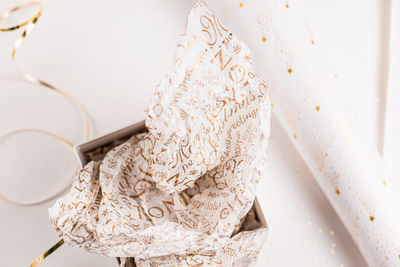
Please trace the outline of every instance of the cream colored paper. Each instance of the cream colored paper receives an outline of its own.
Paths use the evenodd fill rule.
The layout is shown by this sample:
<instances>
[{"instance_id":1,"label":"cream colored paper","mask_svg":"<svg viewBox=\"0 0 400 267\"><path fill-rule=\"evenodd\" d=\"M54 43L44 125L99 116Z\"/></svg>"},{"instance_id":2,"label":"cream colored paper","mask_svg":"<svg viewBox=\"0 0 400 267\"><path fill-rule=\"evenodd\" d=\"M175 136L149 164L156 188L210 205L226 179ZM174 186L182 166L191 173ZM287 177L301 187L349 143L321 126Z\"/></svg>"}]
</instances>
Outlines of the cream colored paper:
<instances>
[{"instance_id":1,"label":"cream colored paper","mask_svg":"<svg viewBox=\"0 0 400 267\"><path fill-rule=\"evenodd\" d=\"M185 266L189 267L192 266L213 266L217 267L236 266L251 266L255 264L259 253L266 240L267 234L267 229L258 229L260 230L242 232L236 235L227 242L224 247L209 255L171 255L164 257L159 257L144 259L137 258L135 262L138 267L149 267L156 266L160 267Z\"/></svg>"},{"instance_id":2,"label":"cream colored paper","mask_svg":"<svg viewBox=\"0 0 400 267\"><path fill-rule=\"evenodd\" d=\"M300 154L343 222L370 266L400 266L400 195L386 171L384 164L375 147L365 139L366 133L358 128L357 118L351 117L345 111L349 108L338 93L341 84L321 53L318 40L313 37L308 27L295 11L295 6L301 2L276 0L264 1L243 1L242 8L235 2L217 1L206 1L212 9L249 44L254 53L256 62L272 89L270 93L274 112Z\"/></svg>"},{"instance_id":3,"label":"cream colored paper","mask_svg":"<svg viewBox=\"0 0 400 267\"><path fill-rule=\"evenodd\" d=\"M253 252L258 251L265 236L265 229L251 233L241 233L231 239L232 234L253 204L257 184L262 172L269 132L270 118L270 102L267 94L268 86L254 71L251 52L245 44L231 32L199 1L190 12L187 23L178 45L172 71L162 80L149 107L146 123L149 132L135 136L107 153L103 160L90 162L76 175L71 192L59 200L49 211L52 224L68 244L84 248L89 251L109 256L141 258L193 254L221 255L221 261L225 256L220 250L226 246L242 246L235 241L241 236L248 242L257 242L257 249L238 249L241 258L249 257L255 259Z\"/></svg>"},{"instance_id":4,"label":"cream colored paper","mask_svg":"<svg viewBox=\"0 0 400 267\"><path fill-rule=\"evenodd\" d=\"M388 26L390 31L389 36L389 61L386 94L385 109L384 132L384 138L382 154L390 172L394 178L393 180L400 191L400 157L397 155L400 148L400 88L400 40L400 1L396 0L392 0L390 3L390 23Z\"/></svg>"}]
</instances>

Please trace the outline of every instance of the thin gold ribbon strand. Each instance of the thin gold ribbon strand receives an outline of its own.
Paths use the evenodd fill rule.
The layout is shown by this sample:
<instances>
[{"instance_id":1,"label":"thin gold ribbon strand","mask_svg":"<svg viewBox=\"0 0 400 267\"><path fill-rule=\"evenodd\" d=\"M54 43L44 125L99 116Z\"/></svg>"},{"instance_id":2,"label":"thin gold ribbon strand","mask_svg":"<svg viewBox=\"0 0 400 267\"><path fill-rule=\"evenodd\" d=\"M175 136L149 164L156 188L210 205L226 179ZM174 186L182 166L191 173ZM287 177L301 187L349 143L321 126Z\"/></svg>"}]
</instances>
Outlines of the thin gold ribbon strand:
<instances>
[{"instance_id":1,"label":"thin gold ribbon strand","mask_svg":"<svg viewBox=\"0 0 400 267\"><path fill-rule=\"evenodd\" d=\"M14 44L12 54L12 60L14 63L16 53L29 33L30 33L41 16L43 12L43 3L35 1L18 6L6 11L0 15L0 24L11 14L19 10L35 6L39 6L40 8L36 14L22 23L8 28L0 28L0 32L14 31L26 26L24 31ZM89 117L85 108L78 100L64 91L42 80L38 79L15 66L19 74L31 83L43 86L60 94L65 97L76 106L83 120L85 129L85 138L90 140L91 133L91 129ZM18 133L27 131L40 133L52 138L63 144L73 152L73 144L66 139L58 135L46 130L31 128L23 128L10 131L0 136L0 143L5 139L10 136ZM51 196L38 201L27 203L14 201L0 194L0 198L13 205L26 206L36 205L47 201L56 197L70 187L70 184L69 184ZM35 267L64 243L63 238L52 247L37 258L31 265L31 267Z\"/></svg>"},{"instance_id":2,"label":"thin gold ribbon strand","mask_svg":"<svg viewBox=\"0 0 400 267\"><path fill-rule=\"evenodd\" d=\"M14 44L12 54L12 59L15 63L15 56L25 39L30 33L41 16L43 12L43 6L42 2L34 1L18 6L6 11L0 15L0 23L4 21L9 15L17 11L34 6L39 6L40 8L36 14L27 20L15 26L4 28L0 28L0 31L4 32L13 31L25 27L24 31ZM58 93L66 98L76 106L81 116L84 123L85 133L85 138L89 139L91 135L91 130L90 121L85 108L78 100L63 90L47 82L36 78L32 75L25 72L15 66L20 75L31 83L45 87ZM8 137L17 133L24 132L36 132L47 136L65 145L73 152L73 144L64 138L54 133L45 130L32 128L23 128L21 129L13 130L0 136L0 143ZM72 181L63 188L50 196L40 200L32 202L21 202L12 200L0 194L0 199L1 199L11 204L21 206L31 206L46 202L58 196L63 192L70 187Z\"/></svg>"},{"instance_id":3,"label":"thin gold ribbon strand","mask_svg":"<svg viewBox=\"0 0 400 267\"><path fill-rule=\"evenodd\" d=\"M36 266L52 253L56 250L62 245L64 244L64 240L62 238L61 240L57 242L57 243L44 253L37 258L30 266L30 267L34 267Z\"/></svg>"},{"instance_id":4,"label":"thin gold ribbon strand","mask_svg":"<svg viewBox=\"0 0 400 267\"><path fill-rule=\"evenodd\" d=\"M45 130L32 128L24 128L22 129L18 129L8 132L0 137L0 143L2 142L9 137L16 134L23 132L36 132L50 137L55 139L59 142L63 144L65 146L73 153L73 144L71 143L66 139L59 136L51 132ZM46 202L63 193L70 185L70 183L67 184L67 185L59 190L55 193L50 196L36 201L28 202L21 202L10 199L0 194L0 199L11 204L18 206L32 206L41 204Z\"/></svg>"}]
</instances>

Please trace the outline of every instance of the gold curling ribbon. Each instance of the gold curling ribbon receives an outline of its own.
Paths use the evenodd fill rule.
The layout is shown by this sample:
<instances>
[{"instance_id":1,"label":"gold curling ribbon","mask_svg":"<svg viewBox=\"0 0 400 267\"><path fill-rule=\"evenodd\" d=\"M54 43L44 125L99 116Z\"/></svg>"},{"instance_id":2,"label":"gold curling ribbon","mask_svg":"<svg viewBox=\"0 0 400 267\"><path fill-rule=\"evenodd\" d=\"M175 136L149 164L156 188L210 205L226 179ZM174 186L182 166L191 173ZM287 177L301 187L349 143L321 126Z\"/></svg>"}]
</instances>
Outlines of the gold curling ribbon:
<instances>
[{"instance_id":1,"label":"gold curling ribbon","mask_svg":"<svg viewBox=\"0 0 400 267\"><path fill-rule=\"evenodd\" d=\"M12 59L14 63L16 53L24 41L24 40L30 33L41 16L43 12L43 3L38 1L34 1L18 6L6 11L0 15L0 23L6 19L11 14L19 10L32 7L33 6L39 6L39 11L33 16L27 20L15 26L7 28L0 28L1 32L13 31L25 27L24 31L14 44L12 54ZM84 123L85 131L85 138L89 139L91 135L91 128L89 119L85 107L75 98L64 91L42 80L36 78L32 75L27 73L16 67L17 72L24 78L30 82L47 88L56 92L65 97L74 104L80 113L81 116ZM58 135L46 130L31 128L23 128L10 131L0 136L0 143L9 136L22 132L35 132L46 135L56 140L64 145L73 152L73 144L66 139ZM30 206L40 204L50 200L61 194L63 192L70 187L70 183L60 190L51 196L38 201L28 203L15 201L8 198L0 194L0 198L11 204L21 206ZM61 246L65 240L61 240L36 259L30 266L34 267L44 260L48 256Z\"/></svg>"},{"instance_id":2,"label":"gold curling ribbon","mask_svg":"<svg viewBox=\"0 0 400 267\"><path fill-rule=\"evenodd\" d=\"M6 19L11 14L19 10L36 6L40 8L36 14L27 20L18 25L7 28L0 28L1 32L13 31L25 27L24 31L14 44L12 54L12 59L14 63L16 53L21 46L24 40L30 33L41 16L43 12L43 3L38 1L33 1L13 8L4 12L4 13L0 15L0 23ZM48 89L52 90L66 98L76 106L83 120L85 131L85 138L89 139L91 135L91 128L89 119L85 107L75 98L63 90L49 83L34 77L33 75L27 73L16 67L16 69L20 75L31 83L45 87ZM36 132L51 137L64 145L72 151L73 151L73 144L64 138L54 133L45 130L32 128L23 128L21 129L13 130L0 136L0 143L8 137L17 133L24 132ZM15 205L24 206L30 206L40 204L50 200L59 195L69 187L69 183L65 188L49 197L38 201L27 203L15 201L11 200L0 194L0 199Z\"/></svg>"},{"instance_id":3,"label":"gold curling ribbon","mask_svg":"<svg viewBox=\"0 0 400 267\"><path fill-rule=\"evenodd\" d=\"M34 267L38 265L41 262L48 256L56 250L62 245L64 244L64 240L62 238L61 240L48 250L37 258L30 266L30 267Z\"/></svg>"}]
</instances>

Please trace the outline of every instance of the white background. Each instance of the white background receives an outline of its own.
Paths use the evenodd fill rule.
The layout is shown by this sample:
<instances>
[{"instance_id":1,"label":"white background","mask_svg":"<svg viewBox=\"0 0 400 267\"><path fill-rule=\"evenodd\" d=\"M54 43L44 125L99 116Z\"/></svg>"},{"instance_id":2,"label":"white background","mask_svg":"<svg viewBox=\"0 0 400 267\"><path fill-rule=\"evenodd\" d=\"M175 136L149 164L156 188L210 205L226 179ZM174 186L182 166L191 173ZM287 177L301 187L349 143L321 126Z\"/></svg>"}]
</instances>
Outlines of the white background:
<instances>
[{"instance_id":1,"label":"white background","mask_svg":"<svg viewBox=\"0 0 400 267\"><path fill-rule=\"evenodd\" d=\"M88 108L94 127L94 136L99 136L143 119L145 109L159 80L169 71L178 37L183 27L188 13L194 2L186 0L110 1L97 0L71 1L52 0L46 2L44 15L17 55L17 64L26 71L60 87L78 98ZM367 266L345 229L277 121L273 117L269 159L265 174L258 188L258 197L271 230L260 256L258 266L345 266ZM342 97L348 98L360 114L371 142L380 147L382 112L384 101L383 89L386 70L386 1L372 0L304 0L296 6L311 26L315 36L342 81L350 84L353 89ZM27 83L15 72L11 59L12 45L21 32L0 33L0 134L12 129L23 127L37 127L53 131L76 143L82 142L84 137L79 115L72 104L52 91ZM37 134L19 134L0 144L0 193L16 200L29 201L47 195L60 188L69 178L77 163L69 151L56 142ZM59 240L48 219L47 210L55 201L33 207L16 207L0 201L0 266L27 266L39 255ZM102 257L64 245L39 266L116 266L116 259ZM17 22L33 13L33 9L29 12L16 13L7 23ZM23 1L1 0L0 10L6 10Z\"/></svg>"}]
</instances>

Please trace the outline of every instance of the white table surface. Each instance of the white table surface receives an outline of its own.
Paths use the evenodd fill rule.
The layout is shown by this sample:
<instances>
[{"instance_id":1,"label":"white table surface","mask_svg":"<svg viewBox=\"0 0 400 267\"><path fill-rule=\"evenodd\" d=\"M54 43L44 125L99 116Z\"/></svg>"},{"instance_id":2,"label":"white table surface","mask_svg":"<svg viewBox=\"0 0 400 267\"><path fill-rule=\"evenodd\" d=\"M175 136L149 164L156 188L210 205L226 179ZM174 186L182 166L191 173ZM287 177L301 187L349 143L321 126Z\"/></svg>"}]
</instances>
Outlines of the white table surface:
<instances>
[{"instance_id":1,"label":"white table surface","mask_svg":"<svg viewBox=\"0 0 400 267\"><path fill-rule=\"evenodd\" d=\"M44 15L17 55L17 64L25 70L64 89L81 100L87 108L93 122L96 137L143 119L145 109L159 80L169 71L178 37L184 25L187 14L194 2L186 0L116 1L91 0L81 1L47 0ZM257 266L330 266L367 266L349 235L277 121L273 117L270 144L270 153L265 175L258 188L258 197L270 227L270 233L266 244L261 253ZM313 24L313 32L342 82L350 83L353 89L342 96L349 99L360 114L371 142L379 146L383 97L382 88L385 72L385 44L387 2L378 0L305 0L297 5L307 21ZM83 129L77 112L68 101L51 91L30 84L21 79L13 68L10 55L14 41L22 32L0 33L0 134L18 127L39 127L56 132L76 143L83 141ZM0 144L0 193L14 199L31 200L60 188L69 178L77 163L69 151L51 139L35 134L19 134ZM16 207L0 201L0 266L27 266L39 255L60 239L48 220L47 211L54 201L32 207ZM99 267L116 266L116 259L103 257L64 245L39 266L95 266ZM4 10L24 1L1 0L0 10ZM16 21L17 16L26 17L30 13L22 12L9 21Z\"/></svg>"}]
</instances>

